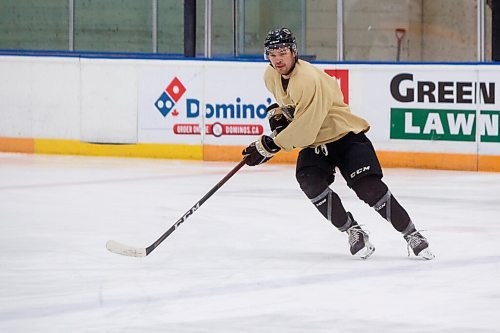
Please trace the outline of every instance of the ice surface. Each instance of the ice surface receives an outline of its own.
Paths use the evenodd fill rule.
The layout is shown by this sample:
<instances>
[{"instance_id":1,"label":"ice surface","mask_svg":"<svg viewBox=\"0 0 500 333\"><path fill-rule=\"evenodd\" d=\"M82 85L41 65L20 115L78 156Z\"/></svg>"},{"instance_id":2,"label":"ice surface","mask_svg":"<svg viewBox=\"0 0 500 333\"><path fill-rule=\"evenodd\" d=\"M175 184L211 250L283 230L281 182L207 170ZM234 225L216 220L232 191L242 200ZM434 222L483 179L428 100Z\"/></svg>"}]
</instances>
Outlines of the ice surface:
<instances>
[{"instance_id":1,"label":"ice surface","mask_svg":"<svg viewBox=\"0 0 500 333\"><path fill-rule=\"evenodd\" d=\"M109 253L104 246L109 238L141 248L150 245L237 164L232 163L10 154L0 154L0 332L385 332L500 332L500 173L386 169L384 179L400 202L406 207L418 228L423 229L437 258L431 262L408 257L405 241L388 223L356 197L340 176L332 186L355 217L369 232L377 251L366 261L350 256L346 236L327 223L297 187L292 165L266 165L242 169L154 251L147 258L132 258Z\"/></svg>"}]
</instances>

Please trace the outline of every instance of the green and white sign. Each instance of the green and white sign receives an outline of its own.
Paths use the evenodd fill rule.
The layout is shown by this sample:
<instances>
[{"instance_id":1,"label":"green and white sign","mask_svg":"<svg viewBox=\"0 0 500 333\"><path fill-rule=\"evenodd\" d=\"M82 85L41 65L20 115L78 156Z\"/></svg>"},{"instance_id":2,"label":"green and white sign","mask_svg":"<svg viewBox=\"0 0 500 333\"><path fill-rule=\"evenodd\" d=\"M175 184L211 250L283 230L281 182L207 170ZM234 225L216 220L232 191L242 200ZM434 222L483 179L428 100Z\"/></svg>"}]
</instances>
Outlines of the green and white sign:
<instances>
[{"instance_id":1,"label":"green and white sign","mask_svg":"<svg viewBox=\"0 0 500 333\"><path fill-rule=\"evenodd\" d=\"M391 108L391 117L390 138L393 139L458 141L471 142L476 141L476 136L482 142L500 142L499 128L500 122L500 111L480 111L478 116L475 110L418 109L408 108ZM479 136L476 135L478 129Z\"/></svg>"}]
</instances>

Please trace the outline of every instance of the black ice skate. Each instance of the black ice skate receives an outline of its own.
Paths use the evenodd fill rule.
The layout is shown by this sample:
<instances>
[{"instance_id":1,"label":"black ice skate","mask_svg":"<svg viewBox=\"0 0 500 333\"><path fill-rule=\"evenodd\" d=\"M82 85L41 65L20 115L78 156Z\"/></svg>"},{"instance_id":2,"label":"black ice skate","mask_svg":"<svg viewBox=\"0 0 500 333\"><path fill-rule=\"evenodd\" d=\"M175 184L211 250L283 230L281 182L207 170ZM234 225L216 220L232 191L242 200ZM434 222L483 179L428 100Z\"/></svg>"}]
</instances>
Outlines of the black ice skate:
<instances>
[{"instance_id":1,"label":"black ice skate","mask_svg":"<svg viewBox=\"0 0 500 333\"><path fill-rule=\"evenodd\" d=\"M429 248L429 244L427 240L419 231L414 231L404 236L405 241L406 240L408 244L407 249L408 247L408 255L410 255L410 247L414 254L418 257L425 258L423 259L431 260L435 258L435 255L431 252Z\"/></svg>"},{"instance_id":2,"label":"black ice skate","mask_svg":"<svg viewBox=\"0 0 500 333\"><path fill-rule=\"evenodd\" d=\"M367 259L374 252L375 248L371 242L369 241L369 237L367 233L353 220L352 216L348 211L348 218L352 220L352 225L347 231L351 254L359 256L363 259Z\"/></svg>"}]
</instances>

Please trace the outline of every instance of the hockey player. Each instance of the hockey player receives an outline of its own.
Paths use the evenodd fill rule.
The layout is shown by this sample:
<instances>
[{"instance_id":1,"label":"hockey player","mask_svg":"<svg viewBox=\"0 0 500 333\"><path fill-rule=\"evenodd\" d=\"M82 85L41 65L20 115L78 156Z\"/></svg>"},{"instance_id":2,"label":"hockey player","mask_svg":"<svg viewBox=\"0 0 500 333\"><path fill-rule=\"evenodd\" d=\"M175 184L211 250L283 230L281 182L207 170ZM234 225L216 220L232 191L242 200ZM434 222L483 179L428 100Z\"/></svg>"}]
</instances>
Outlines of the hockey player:
<instances>
[{"instance_id":1,"label":"hockey player","mask_svg":"<svg viewBox=\"0 0 500 333\"><path fill-rule=\"evenodd\" d=\"M298 59L296 39L288 27L269 31L264 44L265 57L270 61L270 65L266 70L264 76L265 85L279 103L268 106L268 117L275 137L264 135L244 149L242 153L245 157L246 164L253 166L266 162L282 149L289 151L301 147L296 164L296 178L302 190L323 216L342 232L347 232L351 253L366 260L375 250L367 234L354 219L351 213L346 211L339 197L329 186L335 179L335 168L339 169L347 184L359 198L372 207L402 235L415 255L427 259L434 259L426 238L416 229L407 212L396 199L382 180L383 173L371 141L364 135L370 127L366 120L353 114L343 100L343 96L336 80L308 62Z\"/></svg>"}]
</instances>

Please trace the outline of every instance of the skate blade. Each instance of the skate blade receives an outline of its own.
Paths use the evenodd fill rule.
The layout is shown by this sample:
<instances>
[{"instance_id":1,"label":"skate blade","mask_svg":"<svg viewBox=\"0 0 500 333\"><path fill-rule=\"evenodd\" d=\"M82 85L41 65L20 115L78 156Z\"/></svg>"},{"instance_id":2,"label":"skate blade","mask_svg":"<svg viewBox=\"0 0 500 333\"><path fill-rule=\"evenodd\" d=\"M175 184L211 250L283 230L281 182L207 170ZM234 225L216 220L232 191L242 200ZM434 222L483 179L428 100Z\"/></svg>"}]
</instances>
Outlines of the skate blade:
<instances>
[{"instance_id":1,"label":"skate blade","mask_svg":"<svg viewBox=\"0 0 500 333\"><path fill-rule=\"evenodd\" d=\"M435 255L430 251L428 247L423 250L417 255L419 257L427 260L431 260L435 258Z\"/></svg>"},{"instance_id":2,"label":"skate blade","mask_svg":"<svg viewBox=\"0 0 500 333\"><path fill-rule=\"evenodd\" d=\"M374 248L373 244L368 241L366 242L365 243L365 247L356 253L356 255L360 257L362 259L366 259L370 257L373 253L375 250L375 246Z\"/></svg>"}]
</instances>

